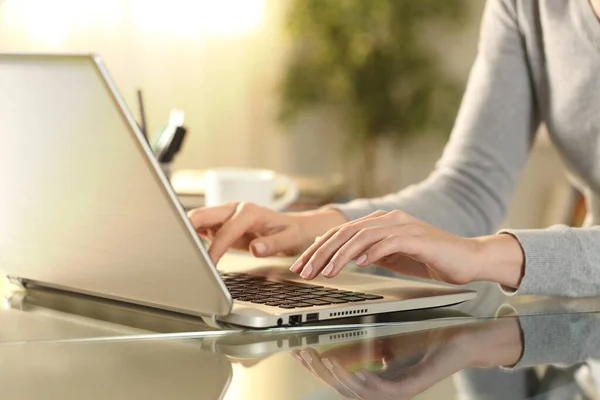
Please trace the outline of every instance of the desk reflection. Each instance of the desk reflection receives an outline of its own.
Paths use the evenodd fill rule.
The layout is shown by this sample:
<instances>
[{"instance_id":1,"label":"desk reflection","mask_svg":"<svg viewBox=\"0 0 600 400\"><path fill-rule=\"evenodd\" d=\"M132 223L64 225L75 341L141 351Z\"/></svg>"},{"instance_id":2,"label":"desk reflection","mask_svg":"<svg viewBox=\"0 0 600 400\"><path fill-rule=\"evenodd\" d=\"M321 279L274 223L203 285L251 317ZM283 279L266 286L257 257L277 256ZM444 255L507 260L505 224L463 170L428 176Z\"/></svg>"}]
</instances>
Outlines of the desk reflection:
<instances>
[{"instance_id":1,"label":"desk reflection","mask_svg":"<svg viewBox=\"0 0 600 400\"><path fill-rule=\"evenodd\" d=\"M492 320L484 320L474 323L438 328L339 345L332 348L307 347L291 353L296 361L317 378L330 386L342 397L356 399L409 399L425 391L444 379L454 375L457 388L465 398L482 399L524 399L534 396L551 399L598 398L600 381L600 316L596 314L560 314L558 309L556 315L508 316Z\"/></svg>"}]
</instances>

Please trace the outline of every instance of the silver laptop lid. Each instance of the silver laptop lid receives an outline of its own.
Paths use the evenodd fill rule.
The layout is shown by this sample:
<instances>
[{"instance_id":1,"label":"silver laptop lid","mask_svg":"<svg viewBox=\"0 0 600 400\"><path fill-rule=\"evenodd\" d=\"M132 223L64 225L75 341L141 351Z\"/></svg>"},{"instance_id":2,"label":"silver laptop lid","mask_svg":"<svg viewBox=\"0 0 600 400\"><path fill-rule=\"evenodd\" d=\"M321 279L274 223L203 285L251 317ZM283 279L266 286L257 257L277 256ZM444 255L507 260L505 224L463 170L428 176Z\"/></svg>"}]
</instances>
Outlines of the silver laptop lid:
<instances>
[{"instance_id":1,"label":"silver laptop lid","mask_svg":"<svg viewBox=\"0 0 600 400\"><path fill-rule=\"evenodd\" d=\"M0 190L0 270L6 274L60 288L195 314L224 315L229 314L232 304L231 299L171 188L99 59L91 55L0 55Z\"/></svg>"}]
</instances>

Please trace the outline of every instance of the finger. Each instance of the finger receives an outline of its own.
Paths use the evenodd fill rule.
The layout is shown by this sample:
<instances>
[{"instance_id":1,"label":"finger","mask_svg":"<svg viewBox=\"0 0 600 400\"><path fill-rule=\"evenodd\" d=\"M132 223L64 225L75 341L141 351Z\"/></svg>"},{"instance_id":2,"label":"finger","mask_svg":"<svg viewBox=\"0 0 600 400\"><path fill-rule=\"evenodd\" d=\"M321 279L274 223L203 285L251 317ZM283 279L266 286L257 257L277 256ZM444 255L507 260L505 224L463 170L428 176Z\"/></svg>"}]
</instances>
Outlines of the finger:
<instances>
[{"instance_id":1,"label":"finger","mask_svg":"<svg viewBox=\"0 0 600 400\"><path fill-rule=\"evenodd\" d=\"M304 361L309 367L314 375L332 387L336 392L345 397L350 398L357 398L354 393L350 391L335 378L328 367L332 363L328 359L322 360L318 353L312 349L305 349L300 352L300 354Z\"/></svg>"},{"instance_id":2,"label":"finger","mask_svg":"<svg viewBox=\"0 0 600 400\"><path fill-rule=\"evenodd\" d=\"M209 249L209 254L213 260L214 263L216 264L229 248L249 230L256 220L256 215L251 211L252 206L242 202L237 208L234 214L227 220L216 234Z\"/></svg>"},{"instance_id":3,"label":"finger","mask_svg":"<svg viewBox=\"0 0 600 400\"><path fill-rule=\"evenodd\" d=\"M376 212L365 218L352 223L344 224L331 234L326 235L309 248L301 257L302 261L307 260L300 274L304 279L312 279L322 271L328 263L335 251L362 229L380 225L389 225L392 223L391 219L385 219L386 212Z\"/></svg>"},{"instance_id":4,"label":"finger","mask_svg":"<svg viewBox=\"0 0 600 400\"><path fill-rule=\"evenodd\" d=\"M361 399L375 399L379 398L376 392L371 388L366 374L362 371L355 373L349 371L341 365L334 358L328 366L332 374L342 387L346 388L346 390L352 393L357 397Z\"/></svg>"},{"instance_id":5,"label":"finger","mask_svg":"<svg viewBox=\"0 0 600 400\"><path fill-rule=\"evenodd\" d=\"M292 357L302 366L312 373L312 371L308 364L305 362L303 357L301 356L300 351L296 350L295 350L291 352Z\"/></svg>"},{"instance_id":6,"label":"finger","mask_svg":"<svg viewBox=\"0 0 600 400\"><path fill-rule=\"evenodd\" d=\"M200 208L192 210L188 213L188 217L197 231L203 231L218 225L222 224L230 218L236 212L237 203L228 203L223 205L214 207Z\"/></svg>"},{"instance_id":7,"label":"finger","mask_svg":"<svg viewBox=\"0 0 600 400\"><path fill-rule=\"evenodd\" d=\"M386 340L373 339L366 342L363 341L334 347L323 351L320 354L322 358L335 359L337 360L339 364L346 366L361 362L370 362L381 361L388 352ZM365 348L369 348L369 351L365 352Z\"/></svg>"},{"instance_id":8,"label":"finger","mask_svg":"<svg viewBox=\"0 0 600 400\"><path fill-rule=\"evenodd\" d=\"M383 258L392 254L400 254L411 258L419 262L425 262L423 254L426 254L426 240L420 237L416 237L404 234L394 234L376 243L363 253L357 262L358 265L362 266L376 263Z\"/></svg>"},{"instance_id":9,"label":"finger","mask_svg":"<svg viewBox=\"0 0 600 400\"><path fill-rule=\"evenodd\" d=\"M335 379L327 367L326 367L318 353L314 349L308 348L296 353L297 360L317 378L329 385L341 395L345 397L355 398L350 392L339 386L339 382Z\"/></svg>"},{"instance_id":10,"label":"finger","mask_svg":"<svg viewBox=\"0 0 600 400\"><path fill-rule=\"evenodd\" d=\"M254 240L250 243L250 249L253 255L257 257L263 257L274 256L281 253L296 254L300 249L298 245L302 242L301 234L297 229L289 228L278 233L258 238Z\"/></svg>"},{"instance_id":11,"label":"finger","mask_svg":"<svg viewBox=\"0 0 600 400\"><path fill-rule=\"evenodd\" d=\"M331 229L321 236L317 238L313 244L304 252L292 266L290 269L292 272L299 273L303 270L307 262L315 252L335 234L343 227L351 225L360 223L364 221L372 218L381 216L387 213L384 211L377 211L369 215L353 221L336 227Z\"/></svg>"},{"instance_id":12,"label":"finger","mask_svg":"<svg viewBox=\"0 0 600 400\"><path fill-rule=\"evenodd\" d=\"M400 228L397 226L387 226L383 227L374 227L363 229L340 247L334 254L329 262L323 270L323 275L329 278L332 278L339 274L342 270L351 260L356 259L360 254L364 258L363 253L369 248L375 244L395 233ZM358 258L357 264L362 266L362 259ZM317 263L313 261L313 266Z\"/></svg>"}]
</instances>

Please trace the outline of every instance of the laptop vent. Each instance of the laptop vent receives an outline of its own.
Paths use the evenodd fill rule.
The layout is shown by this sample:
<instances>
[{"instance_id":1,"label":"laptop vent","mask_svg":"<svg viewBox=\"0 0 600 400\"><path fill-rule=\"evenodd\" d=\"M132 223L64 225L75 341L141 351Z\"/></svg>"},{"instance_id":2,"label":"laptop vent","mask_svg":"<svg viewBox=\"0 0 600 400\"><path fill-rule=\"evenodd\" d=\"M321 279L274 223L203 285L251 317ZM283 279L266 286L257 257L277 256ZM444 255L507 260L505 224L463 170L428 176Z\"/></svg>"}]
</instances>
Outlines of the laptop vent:
<instances>
[{"instance_id":1,"label":"laptop vent","mask_svg":"<svg viewBox=\"0 0 600 400\"><path fill-rule=\"evenodd\" d=\"M333 334L329 336L330 341L331 340L343 339L366 336L367 332L363 330L364 331L344 332L346 333Z\"/></svg>"},{"instance_id":2,"label":"laptop vent","mask_svg":"<svg viewBox=\"0 0 600 400\"><path fill-rule=\"evenodd\" d=\"M368 309L358 309L356 310L352 310L339 312L335 312L329 313L329 317L337 317L348 316L364 314L368 313Z\"/></svg>"}]
</instances>

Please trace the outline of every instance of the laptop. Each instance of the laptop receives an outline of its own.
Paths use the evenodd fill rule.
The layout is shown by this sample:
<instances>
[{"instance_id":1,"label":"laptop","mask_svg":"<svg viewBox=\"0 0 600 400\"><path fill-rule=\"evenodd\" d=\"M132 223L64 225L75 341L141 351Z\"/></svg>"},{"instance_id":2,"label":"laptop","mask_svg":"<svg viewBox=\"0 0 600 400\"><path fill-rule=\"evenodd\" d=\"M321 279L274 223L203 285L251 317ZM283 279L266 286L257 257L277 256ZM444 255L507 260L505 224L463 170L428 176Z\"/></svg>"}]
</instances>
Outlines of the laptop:
<instances>
[{"instance_id":1,"label":"laptop","mask_svg":"<svg viewBox=\"0 0 600 400\"><path fill-rule=\"evenodd\" d=\"M230 360L259 360L282 351L296 350L306 346L320 345L325 346L336 345L350 341L379 338L387 336L468 324L478 321L470 315L449 309L427 309L385 314L380 316L391 317L386 321L378 321L376 317L367 321L357 317L340 319L334 324L305 324L301 326L276 328L266 331L245 329L233 326L225 330L210 329L197 318L179 313L175 313L147 307L45 288L36 288L25 291L8 293L3 299L5 307L0 312L0 336L2 343L27 342L62 342L140 340L144 338L163 340L198 339L203 349L227 355ZM18 326L16 333L11 327Z\"/></svg>"},{"instance_id":2,"label":"laptop","mask_svg":"<svg viewBox=\"0 0 600 400\"><path fill-rule=\"evenodd\" d=\"M442 285L354 273L344 273L332 280L317 278L309 283L287 270L287 265L248 266L244 262L215 266L187 217L179 200L99 57L89 55L0 54L0 144L5 147L0 162L0 269L10 280L23 286L41 286L198 316L216 328L223 322L253 328L295 325L347 317L444 306L459 303L475 297L475 292Z\"/></svg>"}]
</instances>

